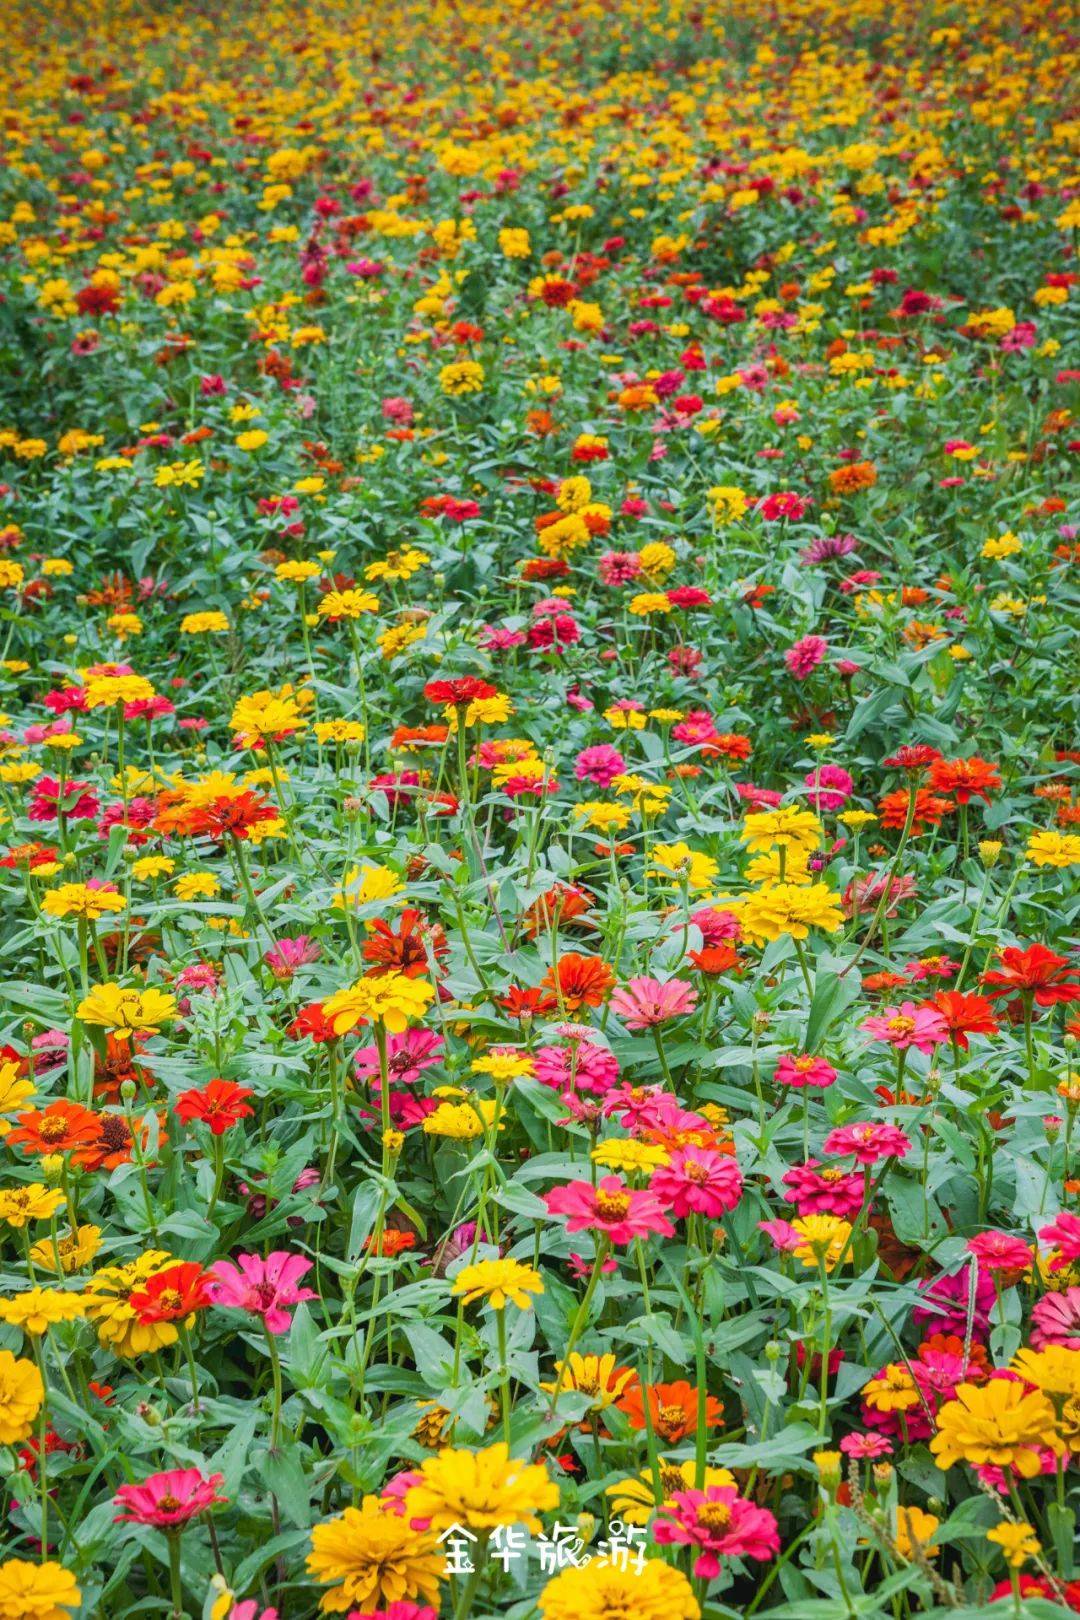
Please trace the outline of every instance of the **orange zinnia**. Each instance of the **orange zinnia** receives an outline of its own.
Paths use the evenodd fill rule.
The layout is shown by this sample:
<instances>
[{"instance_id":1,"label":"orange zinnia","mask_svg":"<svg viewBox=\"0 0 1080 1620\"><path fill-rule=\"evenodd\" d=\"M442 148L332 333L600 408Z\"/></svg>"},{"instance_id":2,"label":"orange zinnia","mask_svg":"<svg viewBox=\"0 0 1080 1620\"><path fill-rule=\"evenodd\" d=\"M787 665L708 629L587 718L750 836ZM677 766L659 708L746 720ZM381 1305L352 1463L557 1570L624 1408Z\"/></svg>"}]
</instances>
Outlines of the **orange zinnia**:
<instances>
[{"instance_id":1,"label":"orange zinnia","mask_svg":"<svg viewBox=\"0 0 1080 1620\"><path fill-rule=\"evenodd\" d=\"M617 1404L634 1429L645 1429L644 1394L648 1396L651 1425L655 1434L667 1444L678 1444L687 1436L695 1433L697 1429L699 1390L684 1379L670 1383L660 1383L646 1386L636 1385L626 1391ZM705 1428L717 1427L723 1420L723 1404L708 1394L705 1401Z\"/></svg>"},{"instance_id":2,"label":"orange zinnia","mask_svg":"<svg viewBox=\"0 0 1080 1620\"><path fill-rule=\"evenodd\" d=\"M858 492L871 487L877 482L877 472L874 463L867 461L854 462L832 471L829 475L829 484L834 493L847 494Z\"/></svg>"},{"instance_id":3,"label":"orange zinnia","mask_svg":"<svg viewBox=\"0 0 1080 1620\"><path fill-rule=\"evenodd\" d=\"M99 1120L96 1114L77 1103L62 1099L49 1104L44 1110L32 1110L18 1115L18 1127L7 1136L8 1145L22 1147L25 1152L49 1155L85 1146L97 1140L99 1133Z\"/></svg>"},{"instance_id":4,"label":"orange zinnia","mask_svg":"<svg viewBox=\"0 0 1080 1620\"><path fill-rule=\"evenodd\" d=\"M558 995L561 1003L569 1012L577 1012L582 1006L598 1007L615 983L614 973L600 958L568 952L559 959L556 969L548 969L540 988L549 989Z\"/></svg>"},{"instance_id":5,"label":"orange zinnia","mask_svg":"<svg viewBox=\"0 0 1080 1620\"><path fill-rule=\"evenodd\" d=\"M989 804L991 791L1001 789L1002 783L996 765L977 756L948 760L940 759L933 762L930 769L929 783L931 788L941 792L952 792L960 805L966 805L973 796L980 796Z\"/></svg>"}]
</instances>

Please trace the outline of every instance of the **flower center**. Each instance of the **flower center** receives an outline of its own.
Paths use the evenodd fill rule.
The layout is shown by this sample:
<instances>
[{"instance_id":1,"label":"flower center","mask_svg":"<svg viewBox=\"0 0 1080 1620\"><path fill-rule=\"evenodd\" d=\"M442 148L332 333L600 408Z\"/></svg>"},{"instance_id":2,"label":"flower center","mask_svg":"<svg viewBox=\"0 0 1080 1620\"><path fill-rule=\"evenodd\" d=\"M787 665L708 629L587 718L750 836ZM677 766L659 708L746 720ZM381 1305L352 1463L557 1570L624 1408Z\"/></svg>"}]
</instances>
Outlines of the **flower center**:
<instances>
[{"instance_id":1,"label":"flower center","mask_svg":"<svg viewBox=\"0 0 1080 1620\"><path fill-rule=\"evenodd\" d=\"M170 1493L166 1493L158 1499L158 1505L159 1509L166 1512L173 1512L180 1508L181 1504L179 1499Z\"/></svg>"},{"instance_id":2,"label":"flower center","mask_svg":"<svg viewBox=\"0 0 1080 1620\"><path fill-rule=\"evenodd\" d=\"M618 1220L625 1219L629 1212L631 1205L630 1195L624 1191L615 1193L604 1191L598 1191L596 1195L596 1211L604 1220Z\"/></svg>"},{"instance_id":3,"label":"flower center","mask_svg":"<svg viewBox=\"0 0 1080 1620\"><path fill-rule=\"evenodd\" d=\"M916 1027L915 1020L909 1016L898 1015L890 1019L887 1027L891 1033L898 1035L909 1035L913 1033Z\"/></svg>"},{"instance_id":4,"label":"flower center","mask_svg":"<svg viewBox=\"0 0 1080 1620\"><path fill-rule=\"evenodd\" d=\"M159 1301L162 1308L169 1311L178 1311L182 1305L181 1296L176 1289L164 1289L160 1294Z\"/></svg>"},{"instance_id":5,"label":"flower center","mask_svg":"<svg viewBox=\"0 0 1080 1620\"><path fill-rule=\"evenodd\" d=\"M66 1121L58 1117L42 1120L38 1132L43 1139L50 1142L60 1141L66 1133Z\"/></svg>"},{"instance_id":6,"label":"flower center","mask_svg":"<svg viewBox=\"0 0 1080 1620\"><path fill-rule=\"evenodd\" d=\"M686 1179L696 1185L703 1185L708 1179L708 1169L698 1161L691 1160L683 1166Z\"/></svg>"},{"instance_id":7,"label":"flower center","mask_svg":"<svg viewBox=\"0 0 1080 1620\"><path fill-rule=\"evenodd\" d=\"M721 1502L708 1502L700 1506L698 1510L698 1522L712 1532L725 1529L730 1522L731 1515L729 1506Z\"/></svg>"}]
</instances>

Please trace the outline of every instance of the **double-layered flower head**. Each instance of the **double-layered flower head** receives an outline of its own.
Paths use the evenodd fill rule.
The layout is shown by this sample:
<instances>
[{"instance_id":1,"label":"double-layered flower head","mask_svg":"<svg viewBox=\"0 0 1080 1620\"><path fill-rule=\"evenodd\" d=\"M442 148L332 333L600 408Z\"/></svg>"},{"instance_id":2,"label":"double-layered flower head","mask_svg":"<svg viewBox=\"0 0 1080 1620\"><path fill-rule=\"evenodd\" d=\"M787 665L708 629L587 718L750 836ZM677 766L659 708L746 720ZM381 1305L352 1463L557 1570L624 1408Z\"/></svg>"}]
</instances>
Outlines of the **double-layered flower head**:
<instances>
[{"instance_id":1,"label":"double-layered flower head","mask_svg":"<svg viewBox=\"0 0 1080 1620\"><path fill-rule=\"evenodd\" d=\"M696 1212L714 1220L736 1208L742 1194L743 1180L737 1162L730 1156L704 1147L689 1146L676 1148L671 1152L667 1165L655 1170L648 1187L672 1213L680 1218Z\"/></svg>"},{"instance_id":2,"label":"double-layered flower head","mask_svg":"<svg viewBox=\"0 0 1080 1620\"><path fill-rule=\"evenodd\" d=\"M176 998L153 987L141 989L127 988L112 982L96 987L81 1001L77 1009L77 1016L84 1023L99 1028L121 1040L157 1034L163 1025L176 1017Z\"/></svg>"},{"instance_id":3,"label":"double-layered flower head","mask_svg":"<svg viewBox=\"0 0 1080 1620\"><path fill-rule=\"evenodd\" d=\"M631 979L625 987L618 987L612 993L609 1004L630 1031L637 1031L655 1027L694 1011L697 1000L697 991L693 986L679 979L660 980L646 976Z\"/></svg>"},{"instance_id":4,"label":"double-layered flower head","mask_svg":"<svg viewBox=\"0 0 1080 1620\"><path fill-rule=\"evenodd\" d=\"M830 933L840 929L844 920L839 899L822 881L804 886L783 882L749 893L738 908L738 918L743 935L753 943L760 944L788 935L797 940L808 939L811 928L817 928Z\"/></svg>"},{"instance_id":5,"label":"double-layered flower head","mask_svg":"<svg viewBox=\"0 0 1080 1620\"><path fill-rule=\"evenodd\" d=\"M538 1600L542 1620L699 1620L701 1609L686 1574L660 1559L647 1559L639 1570L632 1561L624 1568L616 1561L596 1560L565 1568L547 1583Z\"/></svg>"},{"instance_id":6,"label":"double-layered flower head","mask_svg":"<svg viewBox=\"0 0 1080 1620\"><path fill-rule=\"evenodd\" d=\"M451 1294L469 1304L481 1299L494 1310L503 1310L509 1302L522 1310L531 1308L532 1300L528 1296L543 1293L544 1285L540 1274L533 1268L511 1259L478 1260L461 1268L453 1278Z\"/></svg>"},{"instance_id":7,"label":"double-layered flower head","mask_svg":"<svg viewBox=\"0 0 1080 1620\"><path fill-rule=\"evenodd\" d=\"M377 1612L397 1602L419 1598L436 1602L445 1559L432 1534L414 1529L408 1518L374 1495L367 1495L358 1507L348 1507L341 1515L312 1529L312 1548L307 1559L308 1573L318 1582L330 1588L320 1596L320 1608L326 1613L341 1614L354 1609Z\"/></svg>"},{"instance_id":8,"label":"double-layered flower head","mask_svg":"<svg viewBox=\"0 0 1080 1620\"><path fill-rule=\"evenodd\" d=\"M0 1445L10 1446L26 1439L31 1433L45 1396L44 1383L36 1363L30 1359L18 1358L6 1349L0 1351Z\"/></svg>"},{"instance_id":9,"label":"double-layered flower head","mask_svg":"<svg viewBox=\"0 0 1080 1620\"><path fill-rule=\"evenodd\" d=\"M428 982L396 971L376 978L363 978L350 987L335 993L323 1002L323 1013L336 1035L345 1034L360 1023L380 1024L391 1034L400 1035L413 1023L423 1019L435 995L434 987Z\"/></svg>"},{"instance_id":10,"label":"double-layered flower head","mask_svg":"<svg viewBox=\"0 0 1080 1620\"><path fill-rule=\"evenodd\" d=\"M73 1620L73 1613L81 1604L81 1592L74 1576L53 1560L37 1563L11 1557L0 1564L0 1615L5 1620Z\"/></svg>"},{"instance_id":11,"label":"double-layered flower head","mask_svg":"<svg viewBox=\"0 0 1080 1620\"><path fill-rule=\"evenodd\" d=\"M929 1445L940 1467L947 1469L960 1461L976 1468L989 1465L1012 1470L1024 1479L1036 1477L1042 1470L1041 1451L1050 1450L1056 1457L1064 1451L1051 1401L1039 1390L1027 1391L1022 1382L997 1377L981 1385L963 1383L958 1386L955 1399L942 1406L937 1415L937 1430Z\"/></svg>"},{"instance_id":12,"label":"double-layered flower head","mask_svg":"<svg viewBox=\"0 0 1080 1620\"><path fill-rule=\"evenodd\" d=\"M513 1459L504 1443L500 1442L479 1451L447 1448L422 1463L418 1480L406 1495L406 1516L427 1523L436 1533L456 1524L477 1533L489 1532L499 1527L522 1524L535 1535L542 1529L539 1514L559 1506L559 1490L543 1466Z\"/></svg>"}]
</instances>

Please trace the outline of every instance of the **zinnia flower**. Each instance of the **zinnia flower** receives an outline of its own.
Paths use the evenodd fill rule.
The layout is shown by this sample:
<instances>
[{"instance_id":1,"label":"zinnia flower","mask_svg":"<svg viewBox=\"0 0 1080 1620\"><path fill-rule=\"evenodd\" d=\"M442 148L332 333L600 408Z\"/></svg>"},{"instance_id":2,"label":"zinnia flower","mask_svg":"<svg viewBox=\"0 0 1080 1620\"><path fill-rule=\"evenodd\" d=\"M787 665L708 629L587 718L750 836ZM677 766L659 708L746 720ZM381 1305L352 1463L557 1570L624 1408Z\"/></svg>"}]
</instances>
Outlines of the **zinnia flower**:
<instances>
[{"instance_id":1,"label":"zinnia flower","mask_svg":"<svg viewBox=\"0 0 1080 1620\"><path fill-rule=\"evenodd\" d=\"M634 1429L641 1430L646 1427L645 1402L647 1398L650 1419L653 1430L666 1444L676 1445L696 1430L699 1406L699 1389L683 1379L668 1383L659 1383L646 1386L635 1384L626 1391L617 1404ZM717 1427L723 1420L723 1404L708 1394L705 1399L705 1428Z\"/></svg>"},{"instance_id":2,"label":"zinnia flower","mask_svg":"<svg viewBox=\"0 0 1080 1620\"><path fill-rule=\"evenodd\" d=\"M132 1522L172 1530L182 1526L214 1505L229 1500L217 1492L224 1476L217 1474L206 1477L195 1467L152 1474L140 1483L120 1486L113 1500L122 1510L116 1516L116 1522Z\"/></svg>"},{"instance_id":3,"label":"zinnia flower","mask_svg":"<svg viewBox=\"0 0 1080 1620\"><path fill-rule=\"evenodd\" d=\"M73 1575L56 1562L33 1563L19 1558L9 1558L0 1565L0 1617L4 1620L72 1620L64 1611L77 1609L81 1602L81 1592Z\"/></svg>"},{"instance_id":4,"label":"zinnia flower","mask_svg":"<svg viewBox=\"0 0 1080 1620\"><path fill-rule=\"evenodd\" d=\"M235 1264L227 1261L216 1262L211 1268L210 1298L214 1305L241 1310L261 1317L268 1332L275 1334L286 1332L291 1324L290 1308L303 1301L319 1297L314 1290L297 1286L300 1280L311 1268L313 1262L303 1256L275 1250L265 1257L252 1253L238 1254Z\"/></svg>"},{"instance_id":5,"label":"zinnia flower","mask_svg":"<svg viewBox=\"0 0 1080 1620\"><path fill-rule=\"evenodd\" d=\"M614 990L610 999L611 1008L622 1018L628 1030L636 1031L657 1026L671 1019L685 1015L693 1011L697 1001L697 991L693 986L679 979L662 981L649 977L639 977L630 980L627 985Z\"/></svg>"},{"instance_id":6,"label":"zinnia flower","mask_svg":"<svg viewBox=\"0 0 1080 1620\"><path fill-rule=\"evenodd\" d=\"M649 1189L679 1218L698 1212L715 1219L736 1208L742 1192L742 1175L734 1158L708 1149L691 1146L674 1149L667 1165L655 1171L650 1180Z\"/></svg>"},{"instance_id":7,"label":"zinnia flower","mask_svg":"<svg viewBox=\"0 0 1080 1620\"><path fill-rule=\"evenodd\" d=\"M1031 1314L1031 1342L1034 1348L1040 1349L1050 1345L1060 1345L1075 1351L1080 1351L1080 1287L1071 1286L1060 1293L1047 1293L1033 1306Z\"/></svg>"},{"instance_id":8,"label":"zinnia flower","mask_svg":"<svg viewBox=\"0 0 1080 1620\"><path fill-rule=\"evenodd\" d=\"M935 1047L948 1041L948 1030L945 1020L933 1004L916 1005L913 1001L904 1001L899 1008L887 1007L880 1013L862 1021L859 1027L878 1041L888 1044L901 1053L913 1047L924 1053L931 1053Z\"/></svg>"},{"instance_id":9,"label":"zinnia flower","mask_svg":"<svg viewBox=\"0 0 1080 1620\"><path fill-rule=\"evenodd\" d=\"M559 1506L559 1487L549 1479L544 1465L511 1459L507 1446L502 1441L479 1451L447 1448L420 1466L421 1481L406 1494L406 1518L426 1520L436 1532L458 1525L477 1533L522 1523L533 1534L539 1533L542 1524L537 1514Z\"/></svg>"},{"instance_id":10,"label":"zinnia flower","mask_svg":"<svg viewBox=\"0 0 1080 1620\"><path fill-rule=\"evenodd\" d=\"M825 1153L836 1156L853 1155L858 1164L869 1165L888 1157L903 1158L910 1150L911 1144L904 1132L897 1127L884 1123L870 1122L838 1127L826 1136L823 1146Z\"/></svg>"},{"instance_id":11,"label":"zinnia flower","mask_svg":"<svg viewBox=\"0 0 1080 1620\"><path fill-rule=\"evenodd\" d=\"M590 1230L604 1235L614 1244L625 1244L655 1232L668 1238L674 1235L674 1228L663 1212L663 1208L656 1194L650 1190L631 1190L616 1176L608 1176L601 1179L597 1187L586 1181L575 1181L543 1195L550 1214L567 1216L567 1232Z\"/></svg>"},{"instance_id":12,"label":"zinnia flower","mask_svg":"<svg viewBox=\"0 0 1080 1620\"><path fill-rule=\"evenodd\" d=\"M777 1522L772 1513L741 1497L733 1487L713 1486L706 1489L677 1492L671 1503L665 1503L654 1527L654 1539L661 1545L687 1545L694 1549L693 1575L699 1579L712 1580L721 1573L721 1558L751 1558L757 1561L766 1561L776 1555L780 1546Z\"/></svg>"},{"instance_id":13,"label":"zinnia flower","mask_svg":"<svg viewBox=\"0 0 1080 1620\"><path fill-rule=\"evenodd\" d=\"M774 1080L779 1084L789 1086L795 1089L809 1088L824 1089L832 1085L838 1077L836 1069L823 1059L807 1055L794 1056L785 1053L778 1061L774 1074Z\"/></svg>"},{"instance_id":14,"label":"zinnia flower","mask_svg":"<svg viewBox=\"0 0 1080 1620\"><path fill-rule=\"evenodd\" d=\"M660 1559L647 1559L639 1570L632 1562L624 1568L618 1562L592 1559L584 1563L568 1566L549 1581L537 1600L543 1620L625 1620L699 1620L701 1611L686 1574Z\"/></svg>"},{"instance_id":15,"label":"zinnia flower","mask_svg":"<svg viewBox=\"0 0 1080 1620\"><path fill-rule=\"evenodd\" d=\"M197 1120L208 1125L213 1136L221 1136L243 1118L252 1116L253 1110L246 1100L254 1094L250 1089L225 1079L217 1078L210 1080L202 1089L192 1089L179 1094L174 1105L176 1116L186 1124Z\"/></svg>"},{"instance_id":16,"label":"zinnia flower","mask_svg":"<svg viewBox=\"0 0 1080 1620\"><path fill-rule=\"evenodd\" d=\"M543 1279L536 1270L512 1259L481 1260L460 1269L454 1277L451 1291L453 1296L463 1298L465 1305L482 1298L495 1310L503 1310L509 1301L522 1310L531 1308L530 1294L538 1294L544 1291Z\"/></svg>"},{"instance_id":17,"label":"zinnia flower","mask_svg":"<svg viewBox=\"0 0 1080 1620\"><path fill-rule=\"evenodd\" d=\"M929 1445L941 1468L946 1469L961 1461L973 1466L993 1465L1012 1469L1026 1480L1041 1473L1040 1449L1049 1449L1059 1456L1065 1448L1057 1433L1054 1409L1048 1398L1039 1391L1025 1392L1024 1383L1005 1378L996 1378L980 1385L964 1383L957 1388L956 1399L945 1404L937 1415L937 1431Z\"/></svg>"},{"instance_id":18,"label":"zinnia flower","mask_svg":"<svg viewBox=\"0 0 1080 1620\"><path fill-rule=\"evenodd\" d=\"M426 980L410 977L397 971L378 978L362 978L352 986L329 997L322 1005L323 1014L337 1036L346 1033L360 1023L382 1023L390 1034L402 1034L410 1023L423 1018L435 996L434 987Z\"/></svg>"},{"instance_id":19,"label":"zinnia flower","mask_svg":"<svg viewBox=\"0 0 1080 1620\"><path fill-rule=\"evenodd\" d=\"M36 1363L29 1359L17 1358L7 1349L0 1351L0 1445L9 1446L26 1439L33 1432L33 1425L45 1396L44 1384Z\"/></svg>"}]
</instances>

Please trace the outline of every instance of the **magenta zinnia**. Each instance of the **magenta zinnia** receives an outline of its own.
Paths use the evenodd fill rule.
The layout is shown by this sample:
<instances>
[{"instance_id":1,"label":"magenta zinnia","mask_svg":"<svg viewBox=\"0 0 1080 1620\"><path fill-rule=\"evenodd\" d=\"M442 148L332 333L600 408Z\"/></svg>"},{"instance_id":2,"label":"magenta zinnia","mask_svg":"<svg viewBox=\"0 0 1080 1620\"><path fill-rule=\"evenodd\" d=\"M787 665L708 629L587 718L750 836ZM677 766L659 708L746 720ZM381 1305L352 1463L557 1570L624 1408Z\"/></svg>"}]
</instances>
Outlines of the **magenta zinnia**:
<instances>
[{"instance_id":1,"label":"magenta zinnia","mask_svg":"<svg viewBox=\"0 0 1080 1620\"><path fill-rule=\"evenodd\" d=\"M711 1580L721 1573L721 1560L725 1558L750 1558L764 1562L776 1555L780 1546L777 1522L772 1513L739 1496L734 1488L727 1486L711 1486L704 1490L678 1491L663 1507L653 1532L656 1543L689 1545L697 1552L692 1571L696 1578Z\"/></svg>"},{"instance_id":2,"label":"magenta zinnia","mask_svg":"<svg viewBox=\"0 0 1080 1620\"><path fill-rule=\"evenodd\" d=\"M303 1301L319 1297L314 1290L296 1286L311 1268L312 1262L301 1255L276 1250L266 1257L251 1253L237 1255L235 1263L220 1260L211 1267L210 1295L215 1305L242 1310L261 1317L268 1331L277 1334L287 1331L291 1322L290 1308Z\"/></svg>"},{"instance_id":3,"label":"magenta zinnia","mask_svg":"<svg viewBox=\"0 0 1080 1620\"><path fill-rule=\"evenodd\" d=\"M227 1498L218 1494L218 1488L223 1482L223 1475L217 1474L206 1477L195 1467L152 1474L140 1483L121 1486L114 1497L114 1503L123 1510L116 1515L116 1522L130 1522L168 1529L181 1527L217 1503L225 1502Z\"/></svg>"}]
</instances>

